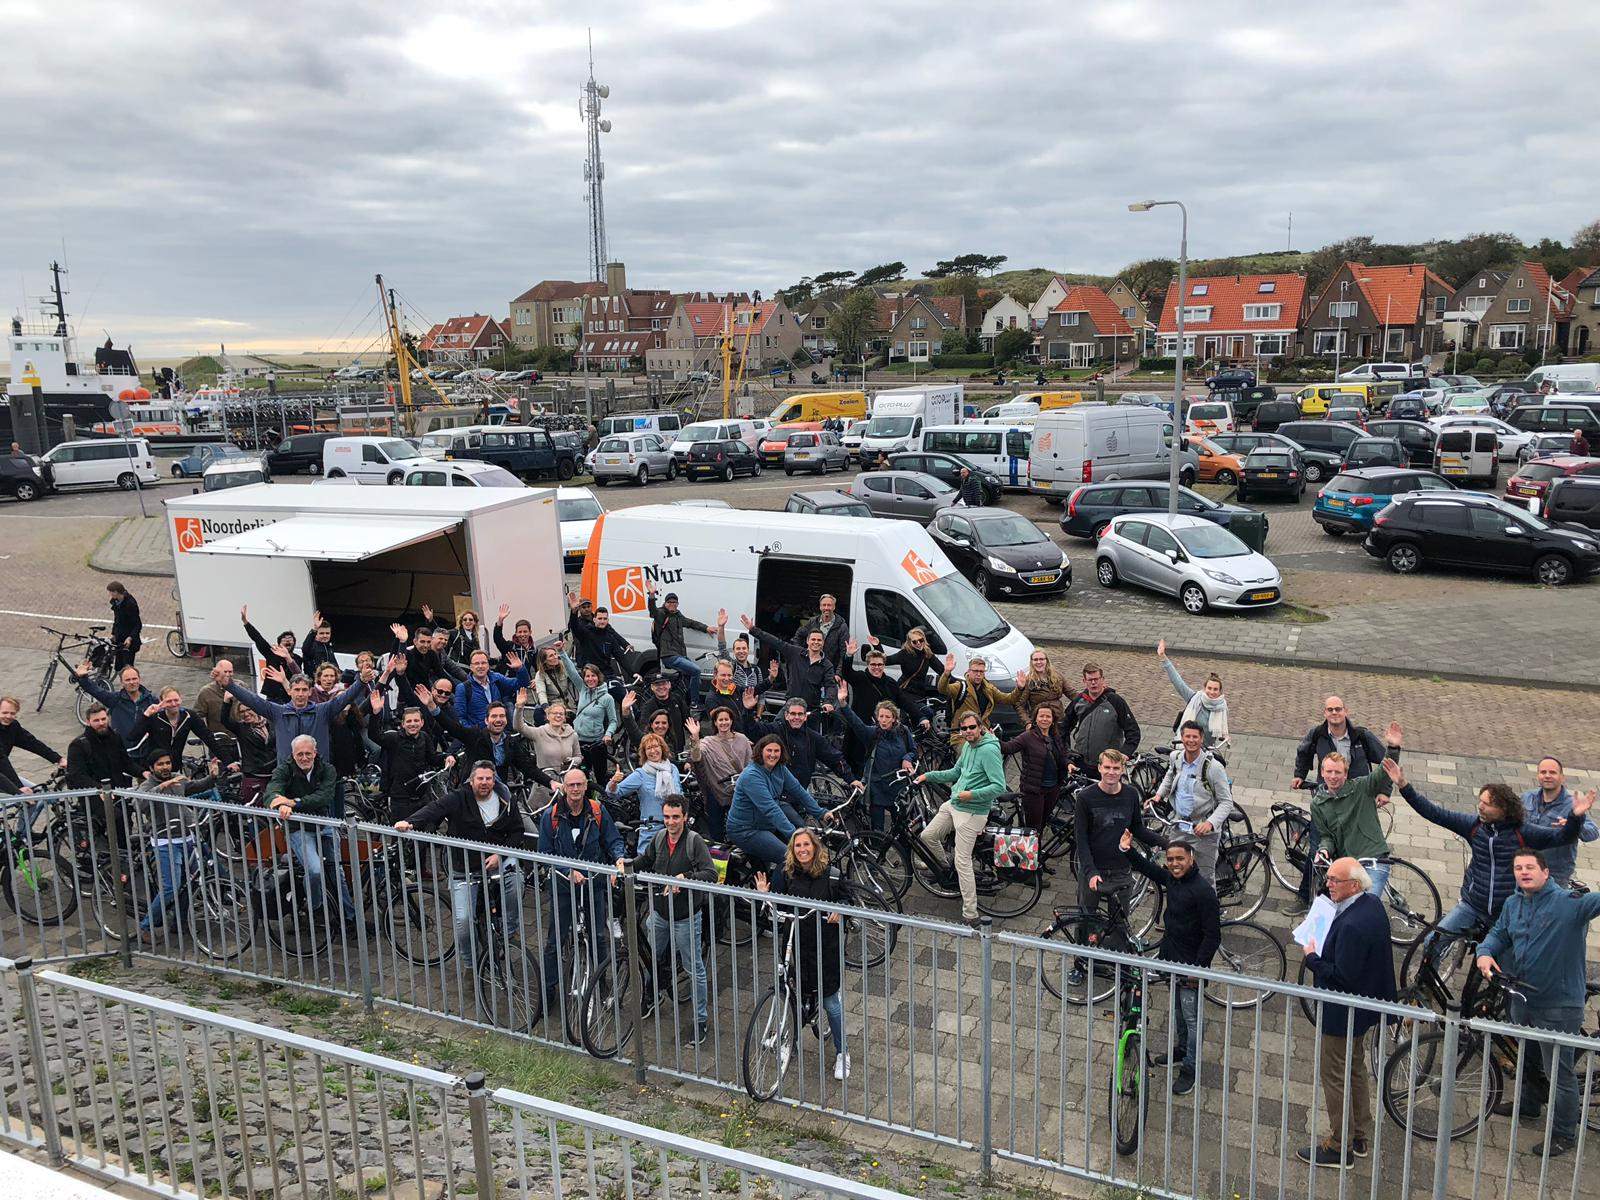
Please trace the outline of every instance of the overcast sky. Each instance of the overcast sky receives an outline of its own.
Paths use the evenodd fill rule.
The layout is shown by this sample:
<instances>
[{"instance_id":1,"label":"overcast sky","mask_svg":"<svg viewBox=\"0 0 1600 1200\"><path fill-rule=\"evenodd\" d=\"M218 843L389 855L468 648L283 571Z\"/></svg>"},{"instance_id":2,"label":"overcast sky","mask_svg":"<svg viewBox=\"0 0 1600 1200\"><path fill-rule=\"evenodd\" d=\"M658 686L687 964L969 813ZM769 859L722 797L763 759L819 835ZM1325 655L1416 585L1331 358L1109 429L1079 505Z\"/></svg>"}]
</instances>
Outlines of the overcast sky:
<instances>
[{"instance_id":1,"label":"overcast sky","mask_svg":"<svg viewBox=\"0 0 1600 1200\"><path fill-rule=\"evenodd\" d=\"M0 165L6 178L0 284L7 312L43 288L48 261L65 253L81 334L114 337L151 357L227 341L233 349L314 350L362 329L378 270L428 319L481 310L504 317L511 297L542 278L585 278L588 257L578 90L587 73L584 21L593 23L597 78L611 86L604 143L609 247L636 286L773 289L815 272L902 259L914 270L964 251L1009 255L1011 265L1109 272L1134 259L1176 253L1176 212L1127 213L1129 199L1180 197L1191 207L1191 254L1204 257L1284 247L1291 210L1296 249L1359 233L1401 242L1492 229L1564 239L1599 213L1592 96L1600 38L1593 2L1269 4L1060 0L1053 4L724 0L638 3L475 3L452 6L359 0L209 3L0 0L7 45L0 80Z\"/></svg>"}]
</instances>

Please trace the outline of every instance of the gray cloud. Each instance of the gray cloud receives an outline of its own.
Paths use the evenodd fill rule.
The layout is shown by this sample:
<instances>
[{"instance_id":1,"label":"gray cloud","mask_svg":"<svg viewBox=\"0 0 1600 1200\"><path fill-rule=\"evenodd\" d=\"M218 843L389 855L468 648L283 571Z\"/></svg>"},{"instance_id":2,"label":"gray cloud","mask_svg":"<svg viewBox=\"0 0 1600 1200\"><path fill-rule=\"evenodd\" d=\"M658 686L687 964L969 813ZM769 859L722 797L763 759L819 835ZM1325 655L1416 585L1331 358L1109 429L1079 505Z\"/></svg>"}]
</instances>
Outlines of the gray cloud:
<instances>
[{"instance_id":1,"label":"gray cloud","mask_svg":"<svg viewBox=\"0 0 1600 1200\"><path fill-rule=\"evenodd\" d=\"M487 3L444 14L437 6L346 0L216 5L1 2L9 33L0 109L8 114L0 160L8 185L0 294L15 308L65 242L86 333L105 327L158 353L212 340L313 349L328 337L381 269L424 315L506 310L508 298L541 277L582 277L586 242L577 93L585 72L583 20L594 22L599 76L611 84L607 203L611 248L638 286L775 288L813 271L902 259L915 268L968 249L1009 254L1012 263L1101 271L1176 248L1170 218L1127 214L1128 199L1175 196L1189 202L1196 256L1280 247L1290 210L1300 248L1361 232L1400 241L1504 227L1528 239L1563 237L1598 214L1583 95L1600 40L1589 4L1385 3L1271 7L1245 2L943 6L921 3Z\"/></svg>"}]
</instances>

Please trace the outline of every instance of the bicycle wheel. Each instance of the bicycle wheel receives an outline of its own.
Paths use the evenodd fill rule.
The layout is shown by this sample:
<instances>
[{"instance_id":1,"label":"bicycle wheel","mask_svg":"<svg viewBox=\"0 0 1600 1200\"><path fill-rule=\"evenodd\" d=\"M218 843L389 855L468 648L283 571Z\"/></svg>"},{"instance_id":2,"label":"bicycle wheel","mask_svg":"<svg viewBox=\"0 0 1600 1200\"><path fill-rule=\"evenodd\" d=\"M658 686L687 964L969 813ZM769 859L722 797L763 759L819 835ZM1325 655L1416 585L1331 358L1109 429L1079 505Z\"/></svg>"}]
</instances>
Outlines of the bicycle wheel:
<instances>
[{"instance_id":1,"label":"bicycle wheel","mask_svg":"<svg viewBox=\"0 0 1600 1200\"><path fill-rule=\"evenodd\" d=\"M1127 782L1137 789L1141 797L1147 798L1154 795L1166 772L1166 764L1152 756L1141 755L1136 758L1128 774Z\"/></svg>"},{"instance_id":2,"label":"bicycle wheel","mask_svg":"<svg viewBox=\"0 0 1600 1200\"><path fill-rule=\"evenodd\" d=\"M1396 1124L1423 1139L1437 1141L1441 1114L1440 1102L1445 1070L1443 1047L1444 1030L1430 1030L1395 1048L1384 1065L1381 1077L1383 1109ZM1449 1137L1453 1140L1475 1131L1484 1114L1500 1101L1504 1084L1504 1074L1492 1055L1484 1055L1481 1036L1463 1030L1460 1038L1454 1073L1455 1100Z\"/></svg>"},{"instance_id":3,"label":"bicycle wheel","mask_svg":"<svg viewBox=\"0 0 1600 1200\"><path fill-rule=\"evenodd\" d=\"M1270 982L1283 982L1287 975L1287 958L1283 946L1271 932L1256 923L1240 921L1223 924L1222 929L1216 968L1238 975ZM1229 988L1218 985L1207 985L1207 1001L1231 1010L1247 1009L1258 1006L1270 994L1269 990L1239 987Z\"/></svg>"},{"instance_id":4,"label":"bicycle wheel","mask_svg":"<svg viewBox=\"0 0 1600 1200\"><path fill-rule=\"evenodd\" d=\"M0 863L0 888L13 912L29 925L59 925L76 912L78 901L74 867L64 848L58 845L52 852L44 842L32 847L19 839L5 849L5 860Z\"/></svg>"},{"instance_id":5,"label":"bicycle wheel","mask_svg":"<svg viewBox=\"0 0 1600 1200\"><path fill-rule=\"evenodd\" d=\"M494 944L484 946L478 953L475 976L476 1001L480 1018L494 1028L530 1033L543 1015L543 992L538 962L532 949L526 946L500 944L492 939Z\"/></svg>"},{"instance_id":6,"label":"bicycle wheel","mask_svg":"<svg viewBox=\"0 0 1600 1200\"><path fill-rule=\"evenodd\" d=\"M249 912L245 891L229 879L212 874L190 890L188 907L188 924L191 940L198 949L209 958L220 960L236 958L248 948L253 940L254 928Z\"/></svg>"},{"instance_id":7,"label":"bicycle wheel","mask_svg":"<svg viewBox=\"0 0 1600 1200\"><path fill-rule=\"evenodd\" d=\"M389 897L383 930L397 954L408 962L420 966L437 966L449 960L455 954L454 929L448 893L440 883L407 882L401 885L398 902Z\"/></svg>"},{"instance_id":8,"label":"bicycle wheel","mask_svg":"<svg viewBox=\"0 0 1600 1200\"><path fill-rule=\"evenodd\" d=\"M48 664L42 680L35 712L42 711L45 704L59 666L59 658L52 658ZM80 721L82 716L80 711Z\"/></svg>"},{"instance_id":9,"label":"bicycle wheel","mask_svg":"<svg viewBox=\"0 0 1600 1200\"><path fill-rule=\"evenodd\" d=\"M1042 871L1010 867L998 867L978 859L979 850L974 849L974 867L977 878L977 906L980 912L997 919L1009 919L1024 915L1037 904L1042 894ZM986 857L992 859L992 841L987 850Z\"/></svg>"},{"instance_id":10,"label":"bicycle wheel","mask_svg":"<svg viewBox=\"0 0 1600 1200\"><path fill-rule=\"evenodd\" d=\"M958 898L960 894L958 882L953 865L937 868L930 864L919 849L912 849L911 854L912 872L918 884L931 895L944 899Z\"/></svg>"},{"instance_id":11,"label":"bicycle wheel","mask_svg":"<svg viewBox=\"0 0 1600 1200\"><path fill-rule=\"evenodd\" d=\"M175 628L168 631L165 638L166 649L174 658L185 659L189 656L189 648L180 629Z\"/></svg>"},{"instance_id":12,"label":"bicycle wheel","mask_svg":"<svg viewBox=\"0 0 1600 1200\"><path fill-rule=\"evenodd\" d=\"M1117 1048L1110 1088L1109 1116L1117 1153L1125 1157L1134 1153L1139 1146L1141 1123L1148 1113L1149 1091L1141 1034L1130 1030L1124 1032Z\"/></svg>"},{"instance_id":13,"label":"bicycle wheel","mask_svg":"<svg viewBox=\"0 0 1600 1200\"><path fill-rule=\"evenodd\" d=\"M797 1051L799 1019L794 998L785 987L781 995L776 988L768 988L756 1004L746 1028L741 1059L741 1079L748 1094L759 1103L772 1099L780 1089L789 1064Z\"/></svg>"},{"instance_id":14,"label":"bicycle wheel","mask_svg":"<svg viewBox=\"0 0 1600 1200\"><path fill-rule=\"evenodd\" d=\"M753 941L760 922L760 906L751 896L727 895L720 892L712 894L708 907L712 933L716 941L732 948L740 948L748 945Z\"/></svg>"},{"instance_id":15,"label":"bicycle wheel","mask_svg":"<svg viewBox=\"0 0 1600 1200\"><path fill-rule=\"evenodd\" d=\"M1142 940L1147 937L1160 921L1164 905L1164 892L1143 875L1136 877L1128 902L1128 927L1135 937Z\"/></svg>"},{"instance_id":16,"label":"bicycle wheel","mask_svg":"<svg viewBox=\"0 0 1600 1200\"><path fill-rule=\"evenodd\" d=\"M861 835L859 853L871 859L879 869L897 901L902 901L910 888L913 876L911 852L904 842L880 831L869 831Z\"/></svg>"},{"instance_id":17,"label":"bicycle wheel","mask_svg":"<svg viewBox=\"0 0 1600 1200\"><path fill-rule=\"evenodd\" d=\"M872 969L882 964L893 951L898 938L899 924L892 921L869 921L851 917L845 919L842 933L844 962L847 967L858 970ZM853 892L852 903L862 908L896 916L903 910L881 868L871 859L851 854L844 865L842 873Z\"/></svg>"},{"instance_id":18,"label":"bicycle wheel","mask_svg":"<svg viewBox=\"0 0 1600 1200\"><path fill-rule=\"evenodd\" d=\"M87 723L88 708L99 702L84 689L76 689L75 712L80 723Z\"/></svg>"},{"instance_id":19,"label":"bicycle wheel","mask_svg":"<svg viewBox=\"0 0 1600 1200\"><path fill-rule=\"evenodd\" d=\"M582 1043L586 1051L596 1058L614 1058L621 1048L627 1045L633 1036L635 1008L632 997L633 973L625 970L614 973L608 967L589 981L580 1002L582 1021Z\"/></svg>"},{"instance_id":20,"label":"bicycle wheel","mask_svg":"<svg viewBox=\"0 0 1600 1200\"><path fill-rule=\"evenodd\" d=\"M1292 892L1298 892L1301 880L1301 873L1305 863L1311 827L1309 817L1288 813L1277 813L1269 822L1265 835L1265 846L1268 863L1274 876L1282 886Z\"/></svg>"},{"instance_id":21,"label":"bicycle wheel","mask_svg":"<svg viewBox=\"0 0 1600 1200\"><path fill-rule=\"evenodd\" d=\"M1390 861L1390 876L1382 894L1389 911L1392 943L1397 946L1409 946L1419 940L1424 933L1438 922L1441 916L1441 900L1437 889L1426 873L1406 860L1395 858Z\"/></svg>"},{"instance_id":22,"label":"bicycle wheel","mask_svg":"<svg viewBox=\"0 0 1600 1200\"><path fill-rule=\"evenodd\" d=\"M1264 852L1253 841L1239 841L1221 848L1218 857L1215 882L1220 904L1223 923L1247 921L1259 912L1271 887L1272 873Z\"/></svg>"},{"instance_id":23,"label":"bicycle wheel","mask_svg":"<svg viewBox=\"0 0 1600 1200\"><path fill-rule=\"evenodd\" d=\"M1040 967L1042 983L1053 996L1081 1005L1091 1000L1098 1004L1110 997L1116 989L1116 972L1113 965L1049 952L1040 951ZM1123 949L1125 940L1112 930L1109 921L1099 913L1059 912L1055 921L1038 935L1043 938L1055 938L1072 945Z\"/></svg>"}]
</instances>

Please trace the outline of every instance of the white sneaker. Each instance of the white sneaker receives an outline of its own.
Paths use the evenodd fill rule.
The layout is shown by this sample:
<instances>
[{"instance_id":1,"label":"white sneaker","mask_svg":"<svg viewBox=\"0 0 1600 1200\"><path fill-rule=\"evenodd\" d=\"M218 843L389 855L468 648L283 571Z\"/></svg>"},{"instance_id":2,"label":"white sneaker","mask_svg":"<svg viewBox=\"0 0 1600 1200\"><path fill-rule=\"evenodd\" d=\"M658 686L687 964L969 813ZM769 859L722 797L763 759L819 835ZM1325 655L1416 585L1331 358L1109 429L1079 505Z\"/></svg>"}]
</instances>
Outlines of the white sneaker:
<instances>
[{"instance_id":1,"label":"white sneaker","mask_svg":"<svg viewBox=\"0 0 1600 1200\"><path fill-rule=\"evenodd\" d=\"M611 917L609 923L611 936L615 940L621 940L623 933L621 922L617 917Z\"/></svg>"},{"instance_id":2,"label":"white sneaker","mask_svg":"<svg viewBox=\"0 0 1600 1200\"><path fill-rule=\"evenodd\" d=\"M833 1074L836 1080L843 1080L850 1074L850 1058L848 1054L836 1054Z\"/></svg>"}]
</instances>

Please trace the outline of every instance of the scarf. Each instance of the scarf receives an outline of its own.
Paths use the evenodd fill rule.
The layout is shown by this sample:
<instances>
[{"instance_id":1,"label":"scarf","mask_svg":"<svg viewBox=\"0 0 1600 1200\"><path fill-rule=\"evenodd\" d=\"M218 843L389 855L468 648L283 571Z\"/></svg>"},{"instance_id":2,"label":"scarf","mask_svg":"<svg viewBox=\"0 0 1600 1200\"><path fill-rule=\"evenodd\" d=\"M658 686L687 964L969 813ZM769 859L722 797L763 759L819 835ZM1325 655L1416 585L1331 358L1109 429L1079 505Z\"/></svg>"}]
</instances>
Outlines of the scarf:
<instances>
[{"instance_id":1,"label":"scarf","mask_svg":"<svg viewBox=\"0 0 1600 1200\"><path fill-rule=\"evenodd\" d=\"M673 779L675 773L673 765L670 761L648 762L641 763L641 769L651 777L651 785L653 793L658 799L670 794L676 790Z\"/></svg>"},{"instance_id":2,"label":"scarf","mask_svg":"<svg viewBox=\"0 0 1600 1200\"><path fill-rule=\"evenodd\" d=\"M1226 697L1222 695L1213 700L1197 689L1186 704L1180 723L1193 720L1207 730L1206 745L1229 738L1228 712Z\"/></svg>"}]
</instances>

